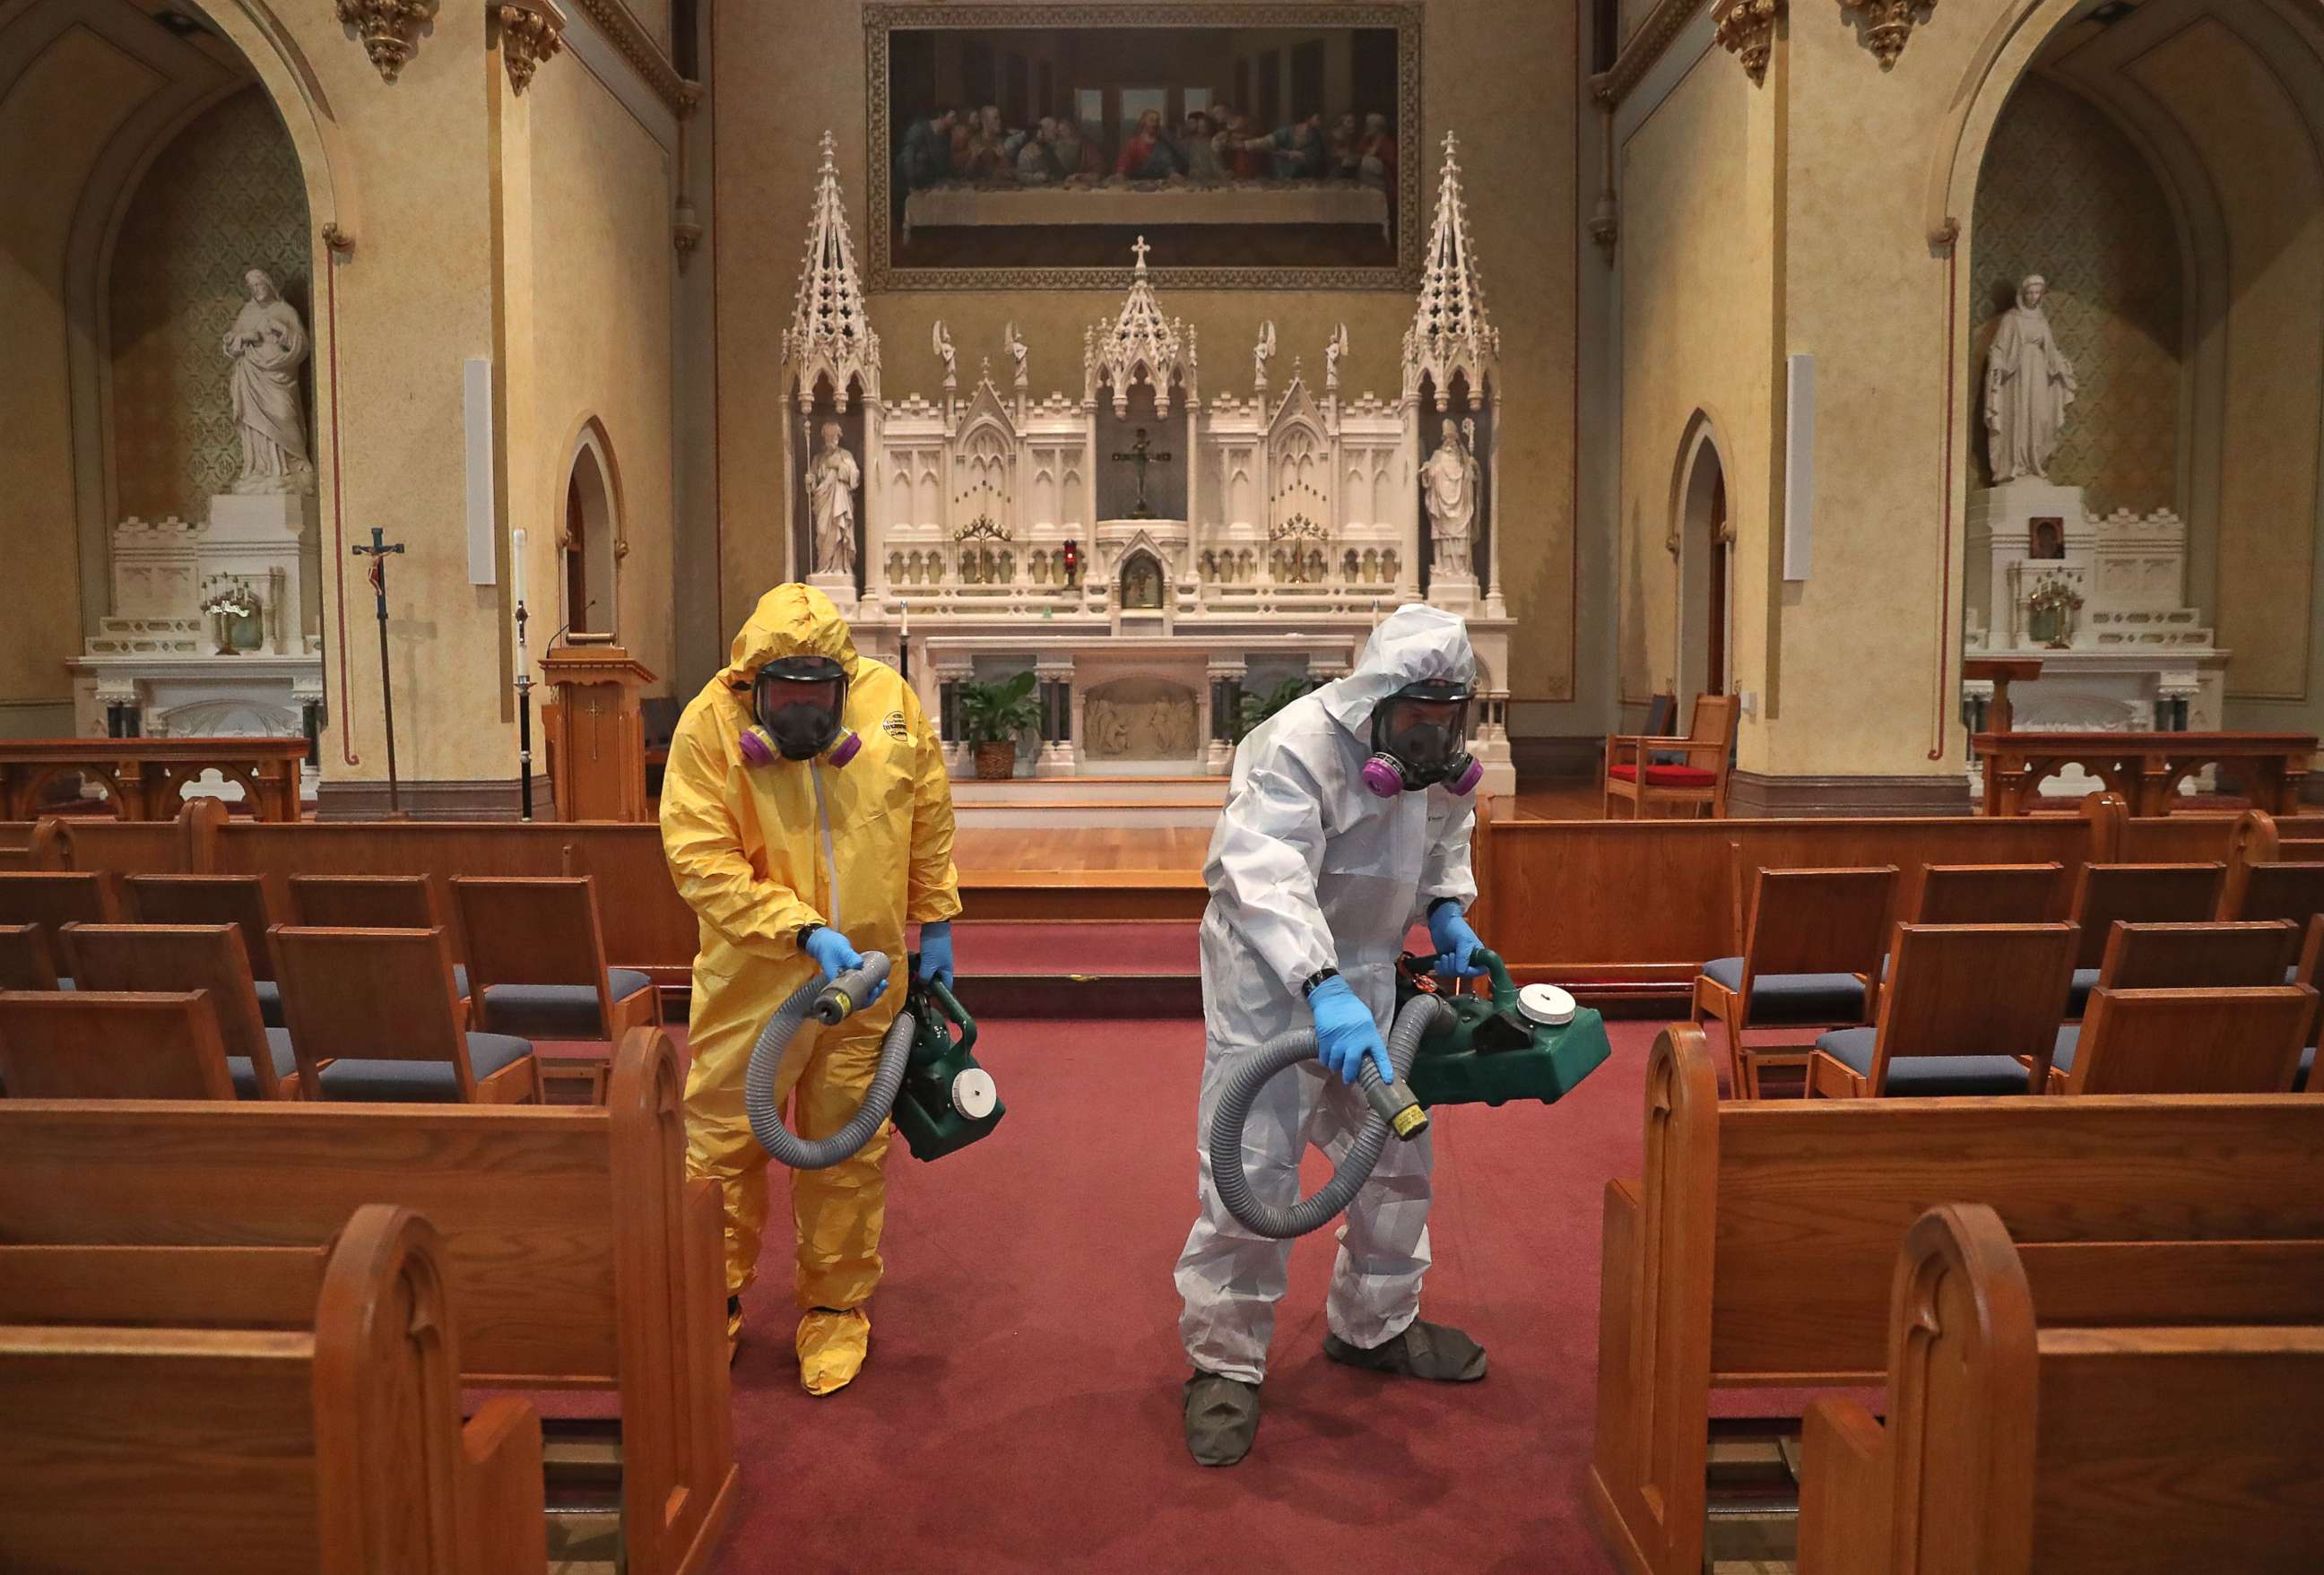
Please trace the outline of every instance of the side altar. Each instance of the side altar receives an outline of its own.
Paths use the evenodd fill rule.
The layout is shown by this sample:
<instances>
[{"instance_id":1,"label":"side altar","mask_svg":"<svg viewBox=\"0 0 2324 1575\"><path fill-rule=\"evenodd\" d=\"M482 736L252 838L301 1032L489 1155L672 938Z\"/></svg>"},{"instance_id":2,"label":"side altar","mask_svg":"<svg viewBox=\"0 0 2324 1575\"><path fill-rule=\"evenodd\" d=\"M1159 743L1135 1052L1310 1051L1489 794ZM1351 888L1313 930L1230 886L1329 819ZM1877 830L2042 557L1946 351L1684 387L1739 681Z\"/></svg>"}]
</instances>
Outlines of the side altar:
<instances>
[{"instance_id":1,"label":"side altar","mask_svg":"<svg viewBox=\"0 0 2324 1575\"><path fill-rule=\"evenodd\" d=\"M958 726L958 685L1031 671L1039 677L1040 747L1019 751L1020 776L1221 775L1229 769L1242 694L1344 673L1378 621L1400 602L1421 598L1465 616L1481 664L1472 743L1490 792L1515 789L1507 731L1507 658L1512 633L1499 570L1498 332L1488 319L1466 225L1455 143L1448 134L1425 273L1393 397L1342 390L1345 326L1319 347L1320 380L1296 357L1277 382L1272 322L1251 349L1250 393L1203 390L1196 327L1167 314L1151 282L1141 237L1120 309L1084 330L1073 386L1037 391L1036 348L1010 326L1000 374L989 357L966 379L945 324L936 324L930 346L936 393L887 397L827 137L785 363L798 420L785 433L794 477L786 516L788 563L842 605L861 648L904 670L940 723L956 775L972 764Z\"/></svg>"}]
</instances>

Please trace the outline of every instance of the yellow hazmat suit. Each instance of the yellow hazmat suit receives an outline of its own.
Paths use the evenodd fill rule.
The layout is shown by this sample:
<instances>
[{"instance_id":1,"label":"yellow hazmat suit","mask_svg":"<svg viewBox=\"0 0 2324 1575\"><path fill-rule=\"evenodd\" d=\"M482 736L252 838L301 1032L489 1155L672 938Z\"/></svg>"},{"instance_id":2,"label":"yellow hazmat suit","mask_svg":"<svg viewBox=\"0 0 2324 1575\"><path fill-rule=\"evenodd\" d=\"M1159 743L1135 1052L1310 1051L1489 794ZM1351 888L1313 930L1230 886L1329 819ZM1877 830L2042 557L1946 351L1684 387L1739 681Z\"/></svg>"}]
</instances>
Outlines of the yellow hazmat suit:
<instances>
[{"instance_id":1,"label":"yellow hazmat suit","mask_svg":"<svg viewBox=\"0 0 2324 1575\"><path fill-rule=\"evenodd\" d=\"M895 960L890 986L877 1002L828 1030L809 1020L793 1039L775 1087L778 1102L792 1100L793 1129L810 1140L833 1133L856 1111L874 1073L880 1043L903 999L906 924L950 919L960 908L953 857L954 817L941 742L910 688L892 668L858 655L832 601L814 588L789 583L767 593L733 642L730 663L687 706L672 739L659 814L666 855L678 890L699 917L699 947L693 969L686 1111L689 1174L716 1178L724 1187L727 1290L736 1295L753 1280L766 1212L766 1156L753 1138L744 1110L744 1074L757 1035L777 1006L817 970L796 943L801 926L825 923L862 951L881 950ZM892 1129L885 1127L858 1155L835 1167L793 1175L798 1300L801 1308L855 1309L870 1296L881 1276L885 1156ZM838 659L849 677L842 723L862 740L860 753L840 769L821 759L752 767L740 756L739 736L751 723L752 680L768 660L807 653Z\"/></svg>"}]
</instances>

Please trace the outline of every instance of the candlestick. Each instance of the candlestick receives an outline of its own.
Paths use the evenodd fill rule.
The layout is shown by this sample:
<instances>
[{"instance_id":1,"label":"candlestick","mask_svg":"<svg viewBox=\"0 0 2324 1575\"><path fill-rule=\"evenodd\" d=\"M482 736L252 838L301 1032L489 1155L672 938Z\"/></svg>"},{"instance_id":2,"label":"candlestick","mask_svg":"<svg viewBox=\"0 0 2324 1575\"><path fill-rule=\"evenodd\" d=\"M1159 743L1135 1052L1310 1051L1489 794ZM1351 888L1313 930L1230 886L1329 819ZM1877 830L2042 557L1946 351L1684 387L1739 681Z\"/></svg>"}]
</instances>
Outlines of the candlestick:
<instances>
[{"instance_id":1,"label":"candlestick","mask_svg":"<svg viewBox=\"0 0 2324 1575\"><path fill-rule=\"evenodd\" d=\"M512 600L521 603L525 600L525 555L527 531L520 526L512 532L512 565L511 582Z\"/></svg>"}]
</instances>

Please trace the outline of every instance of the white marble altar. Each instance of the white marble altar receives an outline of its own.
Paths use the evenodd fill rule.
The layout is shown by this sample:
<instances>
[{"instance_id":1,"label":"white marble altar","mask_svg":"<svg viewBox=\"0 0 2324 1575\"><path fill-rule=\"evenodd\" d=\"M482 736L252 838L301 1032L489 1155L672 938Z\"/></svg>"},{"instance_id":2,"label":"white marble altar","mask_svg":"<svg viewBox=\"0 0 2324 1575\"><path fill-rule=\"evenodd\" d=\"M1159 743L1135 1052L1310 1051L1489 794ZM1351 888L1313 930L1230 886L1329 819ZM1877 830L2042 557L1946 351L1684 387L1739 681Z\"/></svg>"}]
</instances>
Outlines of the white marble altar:
<instances>
[{"instance_id":1,"label":"white marble altar","mask_svg":"<svg viewBox=\"0 0 2324 1575\"><path fill-rule=\"evenodd\" d=\"M930 339L936 397L885 393L880 349L856 274L828 136L785 361L799 418L787 433L793 476L808 474L805 435L828 419L849 419L861 433L862 546L854 580L833 587L863 649L907 670L950 739L954 684L1030 668L1041 677L1043 745L1020 751L1020 775L1157 776L1222 773L1229 765L1238 686L1253 664L1324 677L1343 670L1387 610L1422 594L1468 617L1481 669L1474 747L1491 792L1515 789L1506 729L1508 619L1500 585L1495 477L1499 336L1487 317L1467 229L1452 139L1448 135L1427 269L1394 397L1342 393L1344 327L1318 346L1326 376L1315 388L1297 355L1280 388L1269 390L1272 325L1254 350L1250 395L1201 387L1197 328L1167 313L1152 286L1141 238L1120 308L1084 332L1078 388L1036 392L1028 364L1056 364L1053 350L1006 333L1010 384L995 382L991 364L964 390L949 330L938 323ZM1421 458L1466 422L1459 517L1443 534L1455 562L1430 576ZM802 511L808 491L793 488L786 538L795 567L828 568Z\"/></svg>"}]
</instances>

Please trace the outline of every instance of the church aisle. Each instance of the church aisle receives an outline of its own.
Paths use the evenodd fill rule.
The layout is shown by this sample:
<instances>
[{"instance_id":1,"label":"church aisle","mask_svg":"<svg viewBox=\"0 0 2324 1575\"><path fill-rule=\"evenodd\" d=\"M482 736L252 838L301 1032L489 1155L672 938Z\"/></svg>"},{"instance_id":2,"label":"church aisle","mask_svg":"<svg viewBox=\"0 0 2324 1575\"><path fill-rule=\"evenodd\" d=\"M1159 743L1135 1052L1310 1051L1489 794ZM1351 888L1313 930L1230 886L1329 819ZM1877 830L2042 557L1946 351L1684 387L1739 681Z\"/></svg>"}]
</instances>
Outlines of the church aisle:
<instances>
[{"instance_id":1,"label":"church aisle","mask_svg":"<svg viewBox=\"0 0 2324 1575\"><path fill-rule=\"evenodd\" d=\"M1592 1423L1600 1197L1605 1179L1639 1164L1639 1087L1653 1025L1615 1025L1616 1061L1558 1108L1460 1109L1440 1119L1427 1315L1467 1328L1492 1350L1493 1375L1474 1389L1388 1385L1328 1363L1319 1351L1332 1241L1319 1232L1296 1252L1257 1451L1240 1468L1205 1472L1185 1459L1179 1421L1180 1353L1170 1267L1193 1213L1193 1119L1201 1049L1198 1023L987 1021L980 1045L1011 1108L999 1138L926 1167L901 1155L891 1165L888 1279L874 1304L874 1355L862 1379L840 1397L817 1402L797 1387L788 1276L775 1257L748 1302L745 1342L733 1373L741 1505L719 1570L1189 1570L1228 1550L1271 1570L1345 1571L1411 1560L1434 1569L1554 1570L1576 1575L1612 1570L1588 1527L1584 1492Z\"/></svg>"}]
</instances>

